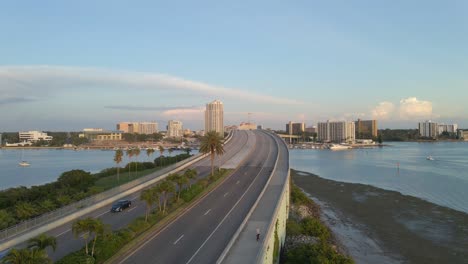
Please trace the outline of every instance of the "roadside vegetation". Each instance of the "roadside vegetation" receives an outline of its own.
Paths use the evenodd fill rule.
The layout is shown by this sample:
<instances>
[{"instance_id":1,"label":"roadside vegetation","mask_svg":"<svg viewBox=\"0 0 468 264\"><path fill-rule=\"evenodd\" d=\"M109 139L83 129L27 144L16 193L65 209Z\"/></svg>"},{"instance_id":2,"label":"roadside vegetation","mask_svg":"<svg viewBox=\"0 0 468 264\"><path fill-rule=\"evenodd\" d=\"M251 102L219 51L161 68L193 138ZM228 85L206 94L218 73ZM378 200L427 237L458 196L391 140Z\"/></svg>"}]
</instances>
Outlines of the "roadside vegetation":
<instances>
[{"instance_id":1,"label":"roadside vegetation","mask_svg":"<svg viewBox=\"0 0 468 264\"><path fill-rule=\"evenodd\" d=\"M160 169L190 157L190 154L185 153L170 157L160 156L153 161L155 162L140 162L132 161L122 168L118 167L108 168L94 174L81 170L73 170L62 173L60 177L54 182L28 188L23 186L0 191L0 230L7 228L21 222L49 212L107 190L149 174L154 172ZM118 149L114 157L117 167L121 160L123 153L117 154Z\"/></svg>"},{"instance_id":2,"label":"roadside vegetation","mask_svg":"<svg viewBox=\"0 0 468 264\"><path fill-rule=\"evenodd\" d=\"M352 259L340 253L334 243L333 237L327 226L320 220L320 210L319 206L306 196L298 187L291 183L291 191L290 198L291 205L289 218L286 227L286 240L284 250L281 256L280 263L284 264L307 263L325 263L348 264L355 263Z\"/></svg>"},{"instance_id":3,"label":"roadside vegetation","mask_svg":"<svg viewBox=\"0 0 468 264\"><path fill-rule=\"evenodd\" d=\"M50 247L55 252L57 245L56 238L45 234L42 234L38 236L28 240L26 248L18 249L15 248L10 250L5 257L0 260L0 263L5 264L41 264L52 263L52 261L47 254L46 249Z\"/></svg>"},{"instance_id":4,"label":"roadside vegetation","mask_svg":"<svg viewBox=\"0 0 468 264\"><path fill-rule=\"evenodd\" d=\"M156 185L141 192L140 197L146 204L146 210L144 215L136 218L126 227L118 230L112 231L105 227L101 229L96 239L95 232L86 228L86 223L84 229L77 229L78 238L83 240L84 246L81 250L71 253L55 263L60 264L81 264L104 263L114 256L118 254L124 255L127 249L146 239L145 236L149 230L157 230L172 220L182 211L195 201L213 188L231 172L230 170L221 169L213 175L209 177L196 180L197 176L196 171L192 169L188 169L182 173L169 175L166 179L160 182ZM77 225L82 221L89 221L85 219L76 221L73 226Z\"/></svg>"}]
</instances>

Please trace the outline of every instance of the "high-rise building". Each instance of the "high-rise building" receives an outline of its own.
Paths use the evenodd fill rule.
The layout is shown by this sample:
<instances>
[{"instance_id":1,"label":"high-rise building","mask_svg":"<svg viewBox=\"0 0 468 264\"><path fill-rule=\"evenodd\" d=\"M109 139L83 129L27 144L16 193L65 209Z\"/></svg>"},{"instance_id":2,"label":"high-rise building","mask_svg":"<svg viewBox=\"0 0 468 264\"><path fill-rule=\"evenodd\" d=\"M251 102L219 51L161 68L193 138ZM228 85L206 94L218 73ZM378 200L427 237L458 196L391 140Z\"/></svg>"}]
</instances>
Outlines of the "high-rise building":
<instances>
[{"instance_id":1,"label":"high-rise building","mask_svg":"<svg viewBox=\"0 0 468 264\"><path fill-rule=\"evenodd\" d=\"M317 126L318 128L318 140L324 142L331 142L342 143L344 142L349 143L355 141L355 123L353 122L340 121L334 122L326 121L328 122L319 122Z\"/></svg>"},{"instance_id":2,"label":"high-rise building","mask_svg":"<svg viewBox=\"0 0 468 264\"><path fill-rule=\"evenodd\" d=\"M452 133L457 133L458 127L458 125L456 124L450 124L452 125L446 124L439 124L438 127L438 133L439 135L445 132Z\"/></svg>"},{"instance_id":3,"label":"high-rise building","mask_svg":"<svg viewBox=\"0 0 468 264\"><path fill-rule=\"evenodd\" d=\"M291 135L302 135L303 132L305 132L305 123L301 122L302 123L295 123L290 121L287 125L286 123L286 134Z\"/></svg>"},{"instance_id":4,"label":"high-rise building","mask_svg":"<svg viewBox=\"0 0 468 264\"><path fill-rule=\"evenodd\" d=\"M421 137L429 138L433 138L433 139L437 138L437 137L439 133L439 128L438 123L434 122L430 121L432 120L428 120L424 122L420 122L418 125L419 133Z\"/></svg>"},{"instance_id":5,"label":"high-rise building","mask_svg":"<svg viewBox=\"0 0 468 264\"><path fill-rule=\"evenodd\" d=\"M182 137L183 135L183 125L181 121L171 120L168 121L167 130L167 134L165 134L169 137Z\"/></svg>"},{"instance_id":6,"label":"high-rise building","mask_svg":"<svg viewBox=\"0 0 468 264\"><path fill-rule=\"evenodd\" d=\"M375 138L378 136L377 127L377 120L365 120L357 119L359 120L355 121L356 135L355 135L357 139L370 139Z\"/></svg>"},{"instance_id":7,"label":"high-rise building","mask_svg":"<svg viewBox=\"0 0 468 264\"><path fill-rule=\"evenodd\" d=\"M224 110L223 103L218 100L213 101L213 102L206 104L205 117L205 132L214 131L216 131L220 136L224 137Z\"/></svg>"}]
</instances>

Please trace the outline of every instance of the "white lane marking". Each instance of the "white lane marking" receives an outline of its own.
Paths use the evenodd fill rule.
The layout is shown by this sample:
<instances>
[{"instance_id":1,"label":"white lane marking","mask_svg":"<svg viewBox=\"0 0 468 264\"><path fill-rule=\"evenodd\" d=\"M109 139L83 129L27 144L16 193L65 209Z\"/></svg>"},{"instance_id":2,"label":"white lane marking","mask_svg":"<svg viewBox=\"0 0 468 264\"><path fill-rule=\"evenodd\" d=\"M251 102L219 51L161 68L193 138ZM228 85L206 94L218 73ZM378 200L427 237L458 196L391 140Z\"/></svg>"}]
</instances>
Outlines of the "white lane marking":
<instances>
[{"instance_id":1,"label":"white lane marking","mask_svg":"<svg viewBox=\"0 0 468 264\"><path fill-rule=\"evenodd\" d=\"M223 197L226 197L227 196L229 192L226 192Z\"/></svg>"},{"instance_id":2,"label":"white lane marking","mask_svg":"<svg viewBox=\"0 0 468 264\"><path fill-rule=\"evenodd\" d=\"M204 215L207 215L211 210L210 208L209 211L208 209Z\"/></svg>"},{"instance_id":3,"label":"white lane marking","mask_svg":"<svg viewBox=\"0 0 468 264\"><path fill-rule=\"evenodd\" d=\"M253 185L254 183L265 167L263 167L264 163L263 162L262 167L261 169L254 178L251 183L242 195L230 210L221 221L208 237L202 244L199 248L193 255L185 264L189 264L195 257L204 246L210 239L223 223L226 219L236 207L247 193ZM268 160L271 154L271 148L269 148L269 152L266 160Z\"/></svg>"},{"instance_id":4,"label":"white lane marking","mask_svg":"<svg viewBox=\"0 0 468 264\"><path fill-rule=\"evenodd\" d=\"M97 218L105 214L109 213L110 212L106 210L106 211L96 216L95 218Z\"/></svg>"},{"instance_id":5,"label":"white lane marking","mask_svg":"<svg viewBox=\"0 0 468 264\"><path fill-rule=\"evenodd\" d=\"M137 206L133 207L126 212L131 212L133 210L137 208Z\"/></svg>"},{"instance_id":6,"label":"white lane marking","mask_svg":"<svg viewBox=\"0 0 468 264\"><path fill-rule=\"evenodd\" d=\"M183 235L179 237L173 244L174 245L175 245L185 236Z\"/></svg>"},{"instance_id":7,"label":"white lane marking","mask_svg":"<svg viewBox=\"0 0 468 264\"><path fill-rule=\"evenodd\" d=\"M236 183L237 184L239 184L240 183L239 179Z\"/></svg>"},{"instance_id":8,"label":"white lane marking","mask_svg":"<svg viewBox=\"0 0 468 264\"><path fill-rule=\"evenodd\" d=\"M56 237L58 237L65 234L66 233L70 231L71 231L71 229L67 229L67 230L57 235Z\"/></svg>"}]
</instances>

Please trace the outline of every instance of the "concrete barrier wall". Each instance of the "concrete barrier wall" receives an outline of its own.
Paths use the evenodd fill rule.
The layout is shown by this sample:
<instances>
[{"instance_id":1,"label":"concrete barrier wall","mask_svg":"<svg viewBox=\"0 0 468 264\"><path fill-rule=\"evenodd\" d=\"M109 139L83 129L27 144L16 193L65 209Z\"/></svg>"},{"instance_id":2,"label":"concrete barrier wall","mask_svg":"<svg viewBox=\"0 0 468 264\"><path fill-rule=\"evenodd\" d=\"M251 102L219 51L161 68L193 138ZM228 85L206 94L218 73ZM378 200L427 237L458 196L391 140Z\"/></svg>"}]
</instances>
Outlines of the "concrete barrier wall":
<instances>
[{"instance_id":1,"label":"concrete barrier wall","mask_svg":"<svg viewBox=\"0 0 468 264\"><path fill-rule=\"evenodd\" d=\"M275 210L267 229L265 236L264 242L257 256L255 263L279 263L279 255L284 244L286 236L286 223L289 215L290 195L290 186L289 153L286 145L284 141L276 136L275 137L280 147L280 160L286 158L281 155L286 155L287 164L280 164L276 173L285 173L288 175L282 179L282 191L275 205ZM278 243L278 248L277 252L274 251L275 243Z\"/></svg>"}]
</instances>

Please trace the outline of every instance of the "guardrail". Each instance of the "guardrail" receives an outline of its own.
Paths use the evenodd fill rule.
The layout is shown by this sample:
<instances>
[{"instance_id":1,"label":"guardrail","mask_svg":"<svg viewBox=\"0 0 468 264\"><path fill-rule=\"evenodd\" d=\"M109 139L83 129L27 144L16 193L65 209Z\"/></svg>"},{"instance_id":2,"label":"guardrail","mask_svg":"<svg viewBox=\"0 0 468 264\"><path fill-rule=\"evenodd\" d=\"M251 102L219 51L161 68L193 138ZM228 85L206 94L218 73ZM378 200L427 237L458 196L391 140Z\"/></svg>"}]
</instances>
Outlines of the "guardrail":
<instances>
[{"instance_id":1,"label":"guardrail","mask_svg":"<svg viewBox=\"0 0 468 264\"><path fill-rule=\"evenodd\" d=\"M198 154L189 158L169 166L163 169L150 174L106 191L84 199L60 208L50 212L20 223L16 225L0 231L0 243L1 243L8 239L25 232L46 224L63 217L69 215L103 200L108 199L116 195L155 178L161 176L174 170L179 167L198 159L204 155L202 154Z\"/></svg>"}]
</instances>

